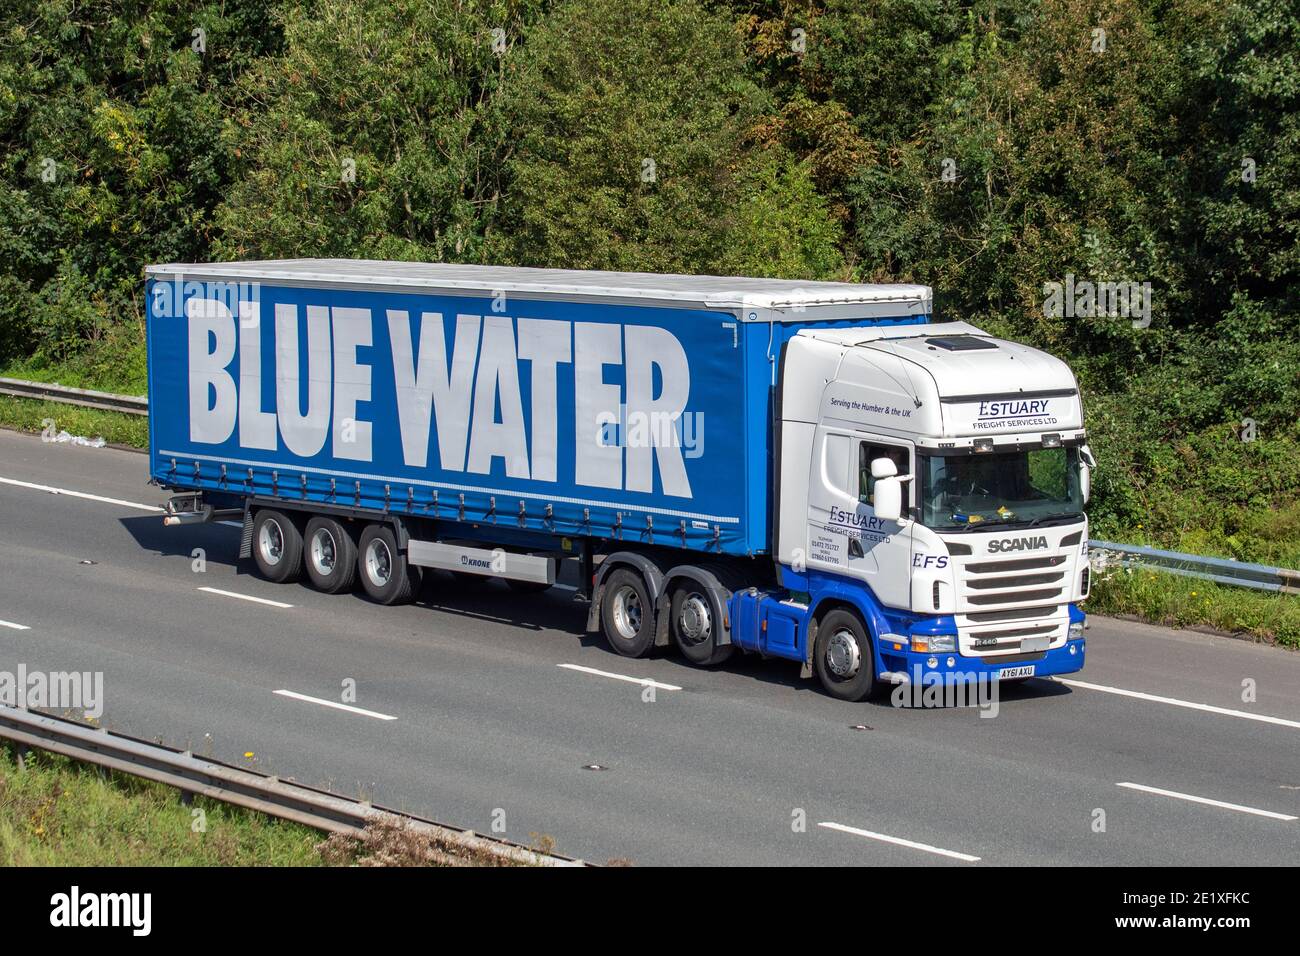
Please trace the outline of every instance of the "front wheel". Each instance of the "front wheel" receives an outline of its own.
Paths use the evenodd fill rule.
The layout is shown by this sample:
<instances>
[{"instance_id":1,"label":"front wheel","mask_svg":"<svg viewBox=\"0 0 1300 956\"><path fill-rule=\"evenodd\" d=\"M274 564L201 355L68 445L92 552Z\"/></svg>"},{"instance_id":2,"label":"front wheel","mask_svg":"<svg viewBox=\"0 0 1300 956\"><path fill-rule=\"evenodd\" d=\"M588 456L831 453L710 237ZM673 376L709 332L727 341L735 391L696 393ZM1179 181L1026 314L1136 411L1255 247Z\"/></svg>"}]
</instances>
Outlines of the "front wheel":
<instances>
[{"instance_id":1,"label":"front wheel","mask_svg":"<svg viewBox=\"0 0 1300 956\"><path fill-rule=\"evenodd\" d=\"M409 602L419 587L421 576L419 568L409 565L406 557L399 552L394 532L387 525L371 524L363 531L358 545L357 572L365 592L371 600L384 605L395 605Z\"/></svg>"},{"instance_id":2,"label":"front wheel","mask_svg":"<svg viewBox=\"0 0 1300 956\"><path fill-rule=\"evenodd\" d=\"M844 701L861 701L873 695L877 687L874 671L874 657L870 639L863 624L856 614L842 609L836 609L828 613L820 623L814 645L814 668L822 685L831 696Z\"/></svg>"}]
</instances>

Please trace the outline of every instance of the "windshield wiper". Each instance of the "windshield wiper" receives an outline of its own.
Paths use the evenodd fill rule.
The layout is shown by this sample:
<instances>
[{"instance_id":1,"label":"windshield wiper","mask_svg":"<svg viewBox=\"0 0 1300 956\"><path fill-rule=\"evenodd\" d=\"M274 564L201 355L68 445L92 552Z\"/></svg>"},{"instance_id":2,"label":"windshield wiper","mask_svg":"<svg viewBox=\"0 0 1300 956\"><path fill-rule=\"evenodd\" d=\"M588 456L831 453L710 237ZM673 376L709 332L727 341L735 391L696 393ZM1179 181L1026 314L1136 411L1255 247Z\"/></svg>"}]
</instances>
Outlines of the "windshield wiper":
<instances>
[{"instance_id":1,"label":"windshield wiper","mask_svg":"<svg viewBox=\"0 0 1300 956\"><path fill-rule=\"evenodd\" d=\"M1056 512L1038 516L1029 521L1027 527L1033 527L1046 520L1082 517L1083 513L1080 511L1073 511L1069 512Z\"/></svg>"},{"instance_id":2,"label":"windshield wiper","mask_svg":"<svg viewBox=\"0 0 1300 956\"><path fill-rule=\"evenodd\" d=\"M996 518L998 519L988 519L951 526L945 526L943 530L973 531L993 526L1001 526L1016 523L1018 523L1018 519Z\"/></svg>"},{"instance_id":3,"label":"windshield wiper","mask_svg":"<svg viewBox=\"0 0 1300 956\"><path fill-rule=\"evenodd\" d=\"M1027 528L1036 526L1044 521L1058 519L1082 517L1083 512L1058 512L1039 516L1029 520L1018 518L998 518L951 526L944 526L941 530L950 531L975 531L991 527L1013 526Z\"/></svg>"}]
</instances>

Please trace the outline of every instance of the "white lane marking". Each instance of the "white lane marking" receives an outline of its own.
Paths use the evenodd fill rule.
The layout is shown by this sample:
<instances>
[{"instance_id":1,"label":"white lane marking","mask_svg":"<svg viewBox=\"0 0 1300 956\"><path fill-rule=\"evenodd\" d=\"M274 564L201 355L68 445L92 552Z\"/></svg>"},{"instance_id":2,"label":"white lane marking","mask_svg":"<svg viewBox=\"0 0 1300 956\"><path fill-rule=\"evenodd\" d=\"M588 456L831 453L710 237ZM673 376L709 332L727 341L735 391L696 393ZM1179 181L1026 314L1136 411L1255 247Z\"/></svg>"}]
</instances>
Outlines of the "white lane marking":
<instances>
[{"instance_id":1,"label":"white lane marking","mask_svg":"<svg viewBox=\"0 0 1300 956\"><path fill-rule=\"evenodd\" d=\"M658 689L674 691L679 691L683 689L678 686L660 682L647 678L639 678L600 670L593 668L575 664L561 663L556 666L584 673L633 683Z\"/></svg>"},{"instance_id":2,"label":"white lane marking","mask_svg":"<svg viewBox=\"0 0 1300 956\"><path fill-rule=\"evenodd\" d=\"M41 491L57 495L63 495L97 502L117 505L152 512L164 512L162 507L107 497L8 478L0 477L0 483Z\"/></svg>"},{"instance_id":3,"label":"white lane marking","mask_svg":"<svg viewBox=\"0 0 1300 956\"><path fill-rule=\"evenodd\" d=\"M346 711L383 720L397 720L395 716L385 714L328 700L302 694L285 689L278 689L273 692L278 695L294 699L313 703L332 708Z\"/></svg>"},{"instance_id":4,"label":"white lane marking","mask_svg":"<svg viewBox=\"0 0 1300 956\"><path fill-rule=\"evenodd\" d=\"M196 590L209 593L248 601L284 609L292 608L294 605L286 603L252 596L210 587L200 587Z\"/></svg>"},{"instance_id":5,"label":"white lane marking","mask_svg":"<svg viewBox=\"0 0 1300 956\"><path fill-rule=\"evenodd\" d=\"M0 627L5 627L16 630L30 630L29 626L7 621L0 620Z\"/></svg>"},{"instance_id":6,"label":"white lane marking","mask_svg":"<svg viewBox=\"0 0 1300 956\"><path fill-rule=\"evenodd\" d=\"M926 844L865 830L832 822L820 822L818 826L905 847L919 850L968 862L978 862L980 857L941 848Z\"/></svg>"},{"instance_id":7,"label":"white lane marking","mask_svg":"<svg viewBox=\"0 0 1300 956\"><path fill-rule=\"evenodd\" d=\"M1209 705L1085 682L1057 677L1058 682L1071 686L1181 707L1293 728L1300 729L1300 721L1292 720Z\"/></svg>"},{"instance_id":8,"label":"white lane marking","mask_svg":"<svg viewBox=\"0 0 1300 956\"><path fill-rule=\"evenodd\" d=\"M1148 786L1129 782L1120 782L1115 785L1124 788L1184 800L1191 802L1289 822L1297 820L1296 816L1283 814L1173 791Z\"/></svg>"}]
</instances>

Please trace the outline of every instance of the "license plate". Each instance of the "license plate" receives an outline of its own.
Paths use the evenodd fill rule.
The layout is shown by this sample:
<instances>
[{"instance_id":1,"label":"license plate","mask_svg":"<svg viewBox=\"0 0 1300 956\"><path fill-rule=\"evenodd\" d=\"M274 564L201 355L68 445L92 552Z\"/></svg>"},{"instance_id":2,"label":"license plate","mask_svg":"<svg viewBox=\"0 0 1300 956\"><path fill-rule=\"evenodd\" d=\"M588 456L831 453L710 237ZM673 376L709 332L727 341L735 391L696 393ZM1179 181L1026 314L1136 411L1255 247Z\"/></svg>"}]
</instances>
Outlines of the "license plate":
<instances>
[{"instance_id":1,"label":"license plate","mask_svg":"<svg viewBox=\"0 0 1300 956\"><path fill-rule=\"evenodd\" d=\"M1050 645L1050 636L1045 635L1034 637L1026 638L1021 641L1021 653L1032 653L1046 651Z\"/></svg>"},{"instance_id":2,"label":"license plate","mask_svg":"<svg viewBox=\"0 0 1300 956\"><path fill-rule=\"evenodd\" d=\"M1002 668L998 673L998 680L1016 679L1034 676L1035 670L1035 665L1026 665L1026 666Z\"/></svg>"}]
</instances>

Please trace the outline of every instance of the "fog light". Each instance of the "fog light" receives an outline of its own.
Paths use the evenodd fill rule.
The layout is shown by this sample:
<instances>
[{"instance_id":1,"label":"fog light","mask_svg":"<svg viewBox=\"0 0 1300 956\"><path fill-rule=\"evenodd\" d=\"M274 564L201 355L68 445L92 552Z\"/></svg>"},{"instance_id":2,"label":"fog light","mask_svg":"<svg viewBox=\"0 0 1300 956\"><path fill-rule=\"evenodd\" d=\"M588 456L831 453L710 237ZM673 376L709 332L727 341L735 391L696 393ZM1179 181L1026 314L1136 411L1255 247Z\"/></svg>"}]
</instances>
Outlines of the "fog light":
<instances>
[{"instance_id":1,"label":"fog light","mask_svg":"<svg viewBox=\"0 0 1300 956\"><path fill-rule=\"evenodd\" d=\"M1083 622L1074 622L1069 625L1068 632L1068 640L1077 640L1083 636L1084 625Z\"/></svg>"},{"instance_id":2,"label":"fog light","mask_svg":"<svg viewBox=\"0 0 1300 956\"><path fill-rule=\"evenodd\" d=\"M938 659L932 656L927 661L927 666L931 668L936 668L938 665Z\"/></svg>"},{"instance_id":3,"label":"fog light","mask_svg":"<svg viewBox=\"0 0 1300 956\"><path fill-rule=\"evenodd\" d=\"M950 656L947 659L946 663L948 668L953 668L955 665L955 658Z\"/></svg>"},{"instance_id":4,"label":"fog light","mask_svg":"<svg viewBox=\"0 0 1300 956\"><path fill-rule=\"evenodd\" d=\"M1077 654L1077 645L1071 644L1069 648L1069 653L1073 656Z\"/></svg>"}]
</instances>

